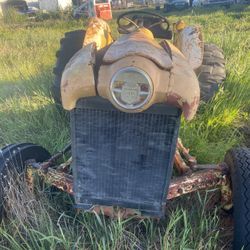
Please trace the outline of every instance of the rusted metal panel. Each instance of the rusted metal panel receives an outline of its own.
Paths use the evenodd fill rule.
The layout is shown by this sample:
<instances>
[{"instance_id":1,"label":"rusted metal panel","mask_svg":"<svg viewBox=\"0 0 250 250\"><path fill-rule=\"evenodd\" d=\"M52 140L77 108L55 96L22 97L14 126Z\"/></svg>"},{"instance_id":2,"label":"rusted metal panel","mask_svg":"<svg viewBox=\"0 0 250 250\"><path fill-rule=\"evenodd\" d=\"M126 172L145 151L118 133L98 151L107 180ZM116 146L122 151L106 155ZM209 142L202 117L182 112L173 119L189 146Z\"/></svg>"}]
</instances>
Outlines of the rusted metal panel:
<instances>
[{"instance_id":1,"label":"rusted metal panel","mask_svg":"<svg viewBox=\"0 0 250 250\"><path fill-rule=\"evenodd\" d=\"M184 158L187 162L188 166L192 167L191 168L196 165L197 165L197 161L195 157L189 154L189 149L188 149L185 147L184 147L180 138L178 138L177 144L177 148L181 154L182 154Z\"/></svg>"},{"instance_id":2,"label":"rusted metal panel","mask_svg":"<svg viewBox=\"0 0 250 250\"><path fill-rule=\"evenodd\" d=\"M178 174L184 174L190 172L190 169L185 162L183 158L182 158L178 149L176 149L176 152L174 157L174 161L175 167L176 167L178 172L180 173Z\"/></svg>"},{"instance_id":3,"label":"rusted metal panel","mask_svg":"<svg viewBox=\"0 0 250 250\"><path fill-rule=\"evenodd\" d=\"M180 196L200 190L216 188L216 187L220 187L223 183L224 179L224 174L223 170L208 169L204 170L195 172L190 175L178 177L172 180L170 186L167 198L169 200L173 199Z\"/></svg>"},{"instance_id":4,"label":"rusted metal panel","mask_svg":"<svg viewBox=\"0 0 250 250\"><path fill-rule=\"evenodd\" d=\"M223 183L221 187L221 202L223 209L228 210L230 210L233 206L233 194L230 179L228 175L225 175L223 181Z\"/></svg>"},{"instance_id":5,"label":"rusted metal panel","mask_svg":"<svg viewBox=\"0 0 250 250\"><path fill-rule=\"evenodd\" d=\"M91 212L93 212L99 214L103 214L111 218L128 218L132 216L138 218L142 218L142 216L139 210L132 209L126 208L117 207L111 206L94 206Z\"/></svg>"},{"instance_id":6,"label":"rusted metal panel","mask_svg":"<svg viewBox=\"0 0 250 250\"><path fill-rule=\"evenodd\" d=\"M229 180L227 166L222 164L223 165L197 165L196 169L202 168L204 170L197 171L185 176L177 177L172 180L170 184L168 194L166 198L167 200L171 200L177 197L200 190L211 189L216 188L220 188L222 196L221 200L222 204L226 209L230 209L232 206L232 191L230 187L230 182ZM57 170L51 168L43 169L41 165L31 164L28 168L28 180L31 185L33 179L32 175L36 174L44 179L45 182L57 187L59 189L72 195L73 195L73 176ZM93 212L103 212L105 215L113 217L121 216L124 218L133 215L140 217L140 213L137 210L125 208L120 208L105 206L94 206L92 209Z\"/></svg>"},{"instance_id":7,"label":"rusted metal panel","mask_svg":"<svg viewBox=\"0 0 250 250\"><path fill-rule=\"evenodd\" d=\"M35 164L28 166L27 170L28 174L28 184L32 186L33 175L37 175L43 178L44 181L49 184L54 186L63 191L69 194L73 195L73 176L57 170L52 168L43 169L41 165L33 165Z\"/></svg>"}]
</instances>

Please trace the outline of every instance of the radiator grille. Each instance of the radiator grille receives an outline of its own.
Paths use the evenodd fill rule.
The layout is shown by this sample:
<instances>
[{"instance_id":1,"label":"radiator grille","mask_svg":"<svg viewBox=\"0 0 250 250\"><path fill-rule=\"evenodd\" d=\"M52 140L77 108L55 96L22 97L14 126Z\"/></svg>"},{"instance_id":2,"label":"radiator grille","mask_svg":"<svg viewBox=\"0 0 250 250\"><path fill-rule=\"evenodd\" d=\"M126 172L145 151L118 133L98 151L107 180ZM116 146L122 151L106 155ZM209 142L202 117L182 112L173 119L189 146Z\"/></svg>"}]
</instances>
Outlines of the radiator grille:
<instances>
[{"instance_id":1,"label":"radiator grille","mask_svg":"<svg viewBox=\"0 0 250 250\"><path fill-rule=\"evenodd\" d=\"M180 112L177 108L163 107L155 107L147 112L142 113L132 114L121 112L111 107L109 103L99 98L95 99L82 100L77 104L77 108L71 112L72 138L74 184L75 201L78 207L89 209L94 205L115 205L119 206L139 209L142 213L146 213L150 215L161 216L163 212L163 206L165 205L166 193L171 174L173 155L176 143L179 125ZM162 114L159 110L165 111Z\"/></svg>"}]
</instances>

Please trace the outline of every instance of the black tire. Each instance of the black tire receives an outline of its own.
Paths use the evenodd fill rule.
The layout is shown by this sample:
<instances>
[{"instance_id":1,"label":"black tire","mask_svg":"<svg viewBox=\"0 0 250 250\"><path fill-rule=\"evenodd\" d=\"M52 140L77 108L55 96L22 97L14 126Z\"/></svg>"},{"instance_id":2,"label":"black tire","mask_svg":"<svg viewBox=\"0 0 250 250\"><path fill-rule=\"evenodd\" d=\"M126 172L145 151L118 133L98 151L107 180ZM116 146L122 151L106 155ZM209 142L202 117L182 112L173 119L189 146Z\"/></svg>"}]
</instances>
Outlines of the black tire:
<instances>
[{"instance_id":1,"label":"black tire","mask_svg":"<svg viewBox=\"0 0 250 250\"><path fill-rule=\"evenodd\" d=\"M55 79L53 85L51 89L52 95L54 99L56 104L61 104L61 100L60 87L62 74L66 65L75 53L82 48L85 35L85 30L78 30L66 33L65 32L65 36L60 42L61 46L59 51L56 52L57 61L55 66L53 72L55 75Z\"/></svg>"},{"instance_id":2,"label":"black tire","mask_svg":"<svg viewBox=\"0 0 250 250\"><path fill-rule=\"evenodd\" d=\"M242 249L244 245L244 250L250 250L250 148L238 148L228 151L225 157L225 161L230 169L231 179L233 194L233 205L234 227L234 238L233 249L236 250Z\"/></svg>"},{"instance_id":3,"label":"black tire","mask_svg":"<svg viewBox=\"0 0 250 250\"><path fill-rule=\"evenodd\" d=\"M202 64L196 71L197 76L199 81L201 93L201 100L206 102L212 99L214 95L215 95L219 88L219 86L224 80L226 76L225 64L225 60L223 52L217 45L213 44L205 44L204 49L204 53L203 62Z\"/></svg>"},{"instance_id":4,"label":"black tire","mask_svg":"<svg viewBox=\"0 0 250 250\"><path fill-rule=\"evenodd\" d=\"M4 213L4 209L3 206L5 198L4 190L8 185L8 173L12 172L20 174L24 172L25 162L30 159L34 160L37 162L42 162L49 159L51 156L47 150L40 146L35 144L29 143L23 143L19 144L12 144L3 148L0 151L0 222Z\"/></svg>"}]
</instances>

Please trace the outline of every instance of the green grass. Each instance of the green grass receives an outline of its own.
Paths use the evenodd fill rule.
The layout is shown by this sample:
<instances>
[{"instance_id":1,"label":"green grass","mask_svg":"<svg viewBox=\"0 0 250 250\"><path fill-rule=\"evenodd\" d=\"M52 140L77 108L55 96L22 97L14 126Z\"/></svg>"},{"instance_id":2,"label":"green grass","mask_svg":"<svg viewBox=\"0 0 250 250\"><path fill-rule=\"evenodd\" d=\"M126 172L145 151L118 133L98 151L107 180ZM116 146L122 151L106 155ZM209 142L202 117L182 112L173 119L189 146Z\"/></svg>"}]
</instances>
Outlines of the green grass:
<instances>
[{"instance_id":1,"label":"green grass","mask_svg":"<svg viewBox=\"0 0 250 250\"><path fill-rule=\"evenodd\" d=\"M18 190L22 201L13 196L11 200L18 209L9 209L9 220L5 220L0 227L0 241L1 249L153 249L220 249L228 243L224 241L225 234L218 216L219 210L205 208L209 198L193 195L170 204L166 221L159 222L147 219L138 221L132 218L124 221L107 219L94 215L81 213L77 215L70 206L71 201L66 196L58 195L52 197L41 194L41 200L37 200L29 193ZM69 140L69 122L67 116L57 110L51 97L50 88L53 81L52 69L55 62L55 53L59 45L59 41L67 31L82 28L87 24L72 20L66 15L53 16L43 21L35 21L11 15L0 22L0 146L11 143L29 141L43 145L53 153L63 148ZM197 156L200 163L211 163L222 161L226 151L233 146L243 145L245 140L241 128L250 121L249 111L250 99L250 8L243 5L233 7L229 9L189 10L181 12L174 12L169 19L173 22L181 18L188 23L201 25L206 41L215 43L224 50L226 59L227 75L226 81L212 102L206 104L202 104L195 119L188 123L183 121L180 133L183 142L191 149L191 153ZM115 21L111 21L111 26L115 37L118 37ZM20 207L29 207L27 211ZM63 205L62 198L68 205ZM17 201L24 206L18 206ZM38 18L43 19L44 15Z\"/></svg>"}]
</instances>

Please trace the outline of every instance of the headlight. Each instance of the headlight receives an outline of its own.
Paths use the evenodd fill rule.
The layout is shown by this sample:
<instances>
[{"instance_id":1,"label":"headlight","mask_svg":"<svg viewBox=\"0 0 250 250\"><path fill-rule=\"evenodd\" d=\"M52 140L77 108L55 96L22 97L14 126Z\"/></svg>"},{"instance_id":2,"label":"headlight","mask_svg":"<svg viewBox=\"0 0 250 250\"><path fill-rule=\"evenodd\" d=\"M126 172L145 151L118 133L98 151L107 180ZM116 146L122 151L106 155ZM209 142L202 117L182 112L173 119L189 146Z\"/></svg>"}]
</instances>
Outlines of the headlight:
<instances>
[{"instance_id":1,"label":"headlight","mask_svg":"<svg viewBox=\"0 0 250 250\"><path fill-rule=\"evenodd\" d=\"M135 67L127 67L121 69L113 75L111 82L110 89L112 97L117 105L125 109L131 110L135 110L140 108L147 104L151 98L153 93L153 85L151 80L147 73L140 69Z\"/></svg>"}]
</instances>

